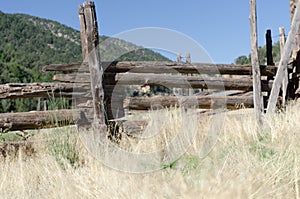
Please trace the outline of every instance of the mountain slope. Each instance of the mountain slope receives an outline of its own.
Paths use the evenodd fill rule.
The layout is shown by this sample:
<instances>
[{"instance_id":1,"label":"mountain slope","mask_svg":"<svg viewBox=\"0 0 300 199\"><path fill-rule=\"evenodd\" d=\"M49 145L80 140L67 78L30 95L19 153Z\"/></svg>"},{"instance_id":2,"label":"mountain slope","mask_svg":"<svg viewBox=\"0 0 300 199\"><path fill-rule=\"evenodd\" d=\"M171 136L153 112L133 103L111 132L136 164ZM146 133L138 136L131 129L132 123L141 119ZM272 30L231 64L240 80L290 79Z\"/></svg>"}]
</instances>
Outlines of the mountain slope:
<instances>
[{"instance_id":1,"label":"mountain slope","mask_svg":"<svg viewBox=\"0 0 300 199\"><path fill-rule=\"evenodd\" d=\"M80 33L76 30L56 22L49 20L22 14L6 14L0 11L0 84L12 82L34 82L51 81L52 73L46 73L42 74L39 70L40 66L51 64L82 61L81 48ZM150 50L143 49L133 44L117 39L100 36L101 45L100 43L101 61L125 60L130 61L166 61L168 59ZM19 100L15 101L7 100L0 100L0 111L23 111L35 109L33 104L28 100Z\"/></svg>"},{"instance_id":2,"label":"mountain slope","mask_svg":"<svg viewBox=\"0 0 300 199\"><path fill-rule=\"evenodd\" d=\"M79 31L73 29L53 21L22 14L5 14L0 11L0 59L1 69L0 83L11 82L23 82L42 81L49 80L49 77L45 76L41 77L38 73L39 66L47 64L64 63L82 60L81 49L80 35ZM117 39L100 36L101 58L104 61L122 60L133 61L159 61L157 60L166 61L168 59L153 51L141 48L133 44Z\"/></svg>"}]
</instances>

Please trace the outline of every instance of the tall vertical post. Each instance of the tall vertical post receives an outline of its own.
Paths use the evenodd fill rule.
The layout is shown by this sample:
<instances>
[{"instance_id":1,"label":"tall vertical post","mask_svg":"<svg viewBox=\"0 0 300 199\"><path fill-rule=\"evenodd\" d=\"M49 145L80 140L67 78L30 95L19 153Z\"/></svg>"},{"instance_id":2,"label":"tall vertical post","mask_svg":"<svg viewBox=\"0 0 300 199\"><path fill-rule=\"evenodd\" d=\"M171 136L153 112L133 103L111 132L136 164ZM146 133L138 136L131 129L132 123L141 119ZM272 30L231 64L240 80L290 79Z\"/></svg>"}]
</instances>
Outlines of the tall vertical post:
<instances>
[{"instance_id":1,"label":"tall vertical post","mask_svg":"<svg viewBox=\"0 0 300 199\"><path fill-rule=\"evenodd\" d=\"M87 56L87 52L86 35L85 31L86 29L86 25L84 13L84 8L81 4L78 9L79 18L80 24L80 31L81 41L82 51L83 61Z\"/></svg>"},{"instance_id":2,"label":"tall vertical post","mask_svg":"<svg viewBox=\"0 0 300 199\"><path fill-rule=\"evenodd\" d=\"M286 105L286 98L288 83L288 70L284 70L284 73L282 83L282 98L283 96L282 106L285 107ZM279 29L280 35L280 41L279 39L280 47L280 53L282 57L283 55L283 51L285 43L285 32L284 27L280 27Z\"/></svg>"},{"instance_id":3,"label":"tall vertical post","mask_svg":"<svg viewBox=\"0 0 300 199\"><path fill-rule=\"evenodd\" d=\"M186 53L186 63L191 64L191 56L189 52L187 55ZM194 89L193 88L189 88L188 91L188 95L191 96L194 94ZM188 76L192 76L192 74L188 74Z\"/></svg>"},{"instance_id":4,"label":"tall vertical post","mask_svg":"<svg viewBox=\"0 0 300 199\"><path fill-rule=\"evenodd\" d=\"M271 66L275 65L273 60L272 47L273 47L272 44L272 38L271 31L269 28L266 32L266 53L267 63L265 63L269 66ZM263 97L263 101L264 105L267 104L267 99L269 98L270 94L270 92L267 92L267 95ZM275 79L272 77L268 76L267 79L269 81Z\"/></svg>"},{"instance_id":5,"label":"tall vertical post","mask_svg":"<svg viewBox=\"0 0 300 199\"><path fill-rule=\"evenodd\" d=\"M285 70L287 70L287 66L289 62L291 53L295 46L295 37L298 33L299 28L300 24L300 1L298 1L293 18L291 28L288 35L283 51L278 67L277 73L272 87L271 94L269 100L267 111L267 112L271 113L276 111L275 110L279 93L279 92L282 82L284 74L286 73Z\"/></svg>"},{"instance_id":6,"label":"tall vertical post","mask_svg":"<svg viewBox=\"0 0 300 199\"><path fill-rule=\"evenodd\" d=\"M173 88L173 95L179 94L177 95L183 95L183 93L182 88ZM177 63L181 63L181 61L182 57L180 53L178 53L177 56Z\"/></svg>"},{"instance_id":7,"label":"tall vertical post","mask_svg":"<svg viewBox=\"0 0 300 199\"><path fill-rule=\"evenodd\" d=\"M190 65L191 61L191 56L189 52L187 55L186 53L186 63L189 63Z\"/></svg>"},{"instance_id":8,"label":"tall vertical post","mask_svg":"<svg viewBox=\"0 0 300 199\"><path fill-rule=\"evenodd\" d=\"M182 58L180 53L178 53L177 58L177 63L181 63L181 58Z\"/></svg>"},{"instance_id":9,"label":"tall vertical post","mask_svg":"<svg viewBox=\"0 0 300 199\"><path fill-rule=\"evenodd\" d=\"M267 61L267 65L275 65L273 60L272 49L272 38L271 31L269 28L266 33L266 53Z\"/></svg>"},{"instance_id":10,"label":"tall vertical post","mask_svg":"<svg viewBox=\"0 0 300 199\"><path fill-rule=\"evenodd\" d=\"M259 61L258 52L257 28L257 17L256 0L250 0L250 23L251 53L252 70L253 76L253 95L255 114L258 127L262 127L263 122L262 117L262 113L264 109L263 104L263 99L261 89L261 78Z\"/></svg>"},{"instance_id":11,"label":"tall vertical post","mask_svg":"<svg viewBox=\"0 0 300 199\"><path fill-rule=\"evenodd\" d=\"M299 50L300 44L300 38L299 31L298 31L294 38L295 45L294 46L292 53L292 58L294 61L297 57L297 54ZM292 24L293 18L295 13L296 7L299 0L290 0L290 21L292 26Z\"/></svg>"},{"instance_id":12,"label":"tall vertical post","mask_svg":"<svg viewBox=\"0 0 300 199\"><path fill-rule=\"evenodd\" d=\"M295 45L293 49L292 55L292 59L294 68L293 67L293 72L299 75L300 73L300 52L299 54L300 46L300 31L299 29L297 33L295 36ZM292 26L292 21L295 14L295 11L297 7L299 0L290 0L290 14L291 24ZM292 85L289 90L289 95L293 96L294 97L295 92L300 89L300 78L298 81L296 80L293 81Z\"/></svg>"},{"instance_id":13,"label":"tall vertical post","mask_svg":"<svg viewBox=\"0 0 300 199\"><path fill-rule=\"evenodd\" d=\"M79 15L81 26L81 32L83 55L88 62L89 67L91 87L91 91L93 99L94 117L93 126L102 133L106 132L106 128L105 121L103 101L104 95L102 84L103 69L101 65L99 47L98 49L99 41L97 20L94 2L85 2L79 9Z\"/></svg>"}]
</instances>

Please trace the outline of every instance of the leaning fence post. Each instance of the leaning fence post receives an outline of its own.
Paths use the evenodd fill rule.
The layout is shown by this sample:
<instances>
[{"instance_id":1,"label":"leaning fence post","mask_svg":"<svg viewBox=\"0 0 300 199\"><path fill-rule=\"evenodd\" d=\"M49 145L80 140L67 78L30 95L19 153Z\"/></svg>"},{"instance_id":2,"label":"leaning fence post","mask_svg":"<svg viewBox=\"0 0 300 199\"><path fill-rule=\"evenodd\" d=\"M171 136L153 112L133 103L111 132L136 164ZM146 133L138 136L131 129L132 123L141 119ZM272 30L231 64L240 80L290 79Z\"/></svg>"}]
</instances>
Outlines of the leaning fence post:
<instances>
[{"instance_id":1,"label":"leaning fence post","mask_svg":"<svg viewBox=\"0 0 300 199\"><path fill-rule=\"evenodd\" d=\"M250 18L251 48L251 60L252 64L253 82L253 97L255 113L257 124L261 127L263 123L262 118L262 113L264 109L263 104L263 99L261 89L261 78L259 60L258 55L258 51L257 30L257 25L256 4L256 0L250 0Z\"/></svg>"},{"instance_id":2,"label":"leaning fence post","mask_svg":"<svg viewBox=\"0 0 300 199\"><path fill-rule=\"evenodd\" d=\"M84 27L84 34L82 34L82 38L86 41L81 43L85 44L83 47L83 53L86 49L86 58L88 62L90 75L91 87L91 91L93 99L94 117L94 122L93 120L94 127L100 130L100 132L105 132L106 130L104 109L103 102L104 94L102 84L103 69L101 63L100 59L100 55L98 46L99 44L99 40L97 20L94 2L85 2L83 5L83 14L84 20L80 23L84 22L84 26L82 23L81 25L82 29ZM82 14L80 11L79 14L80 20L81 20Z\"/></svg>"},{"instance_id":3,"label":"leaning fence post","mask_svg":"<svg viewBox=\"0 0 300 199\"><path fill-rule=\"evenodd\" d=\"M286 105L286 98L288 82L288 70L284 70L284 72L282 84L282 98L283 96L282 106L285 107ZM280 38L279 43L280 41L280 53L282 57L283 55L283 51L285 43L285 32L284 27L280 27L279 30L280 34Z\"/></svg>"},{"instance_id":4,"label":"leaning fence post","mask_svg":"<svg viewBox=\"0 0 300 199\"><path fill-rule=\"evenodd\" d=\"M298 1L294 15L292 22L291 28L287 38L286 43L284 46L283 52L279 63L277 72L272 88L267 110L267 112L271 113L275 112L276 105L278 97L284 74L285 74L285 70L287 70L287 66L290 58L291 53L295 46L295 37L297 34L299 29L300 23L300 1Z\"/></svg>"},{"instance_id":5,"label":"leaning fence post","mask_svg":"<svg viewBox=\"0 0 300 199\"><path fill-rule=\"evenodd\" d=\"M269 66L273 66L275 65L273 60L272 47L273 49L272 42L272 36L271 31L269 28L266 32L266 59L267 57L266 62L267 60L266 65ZM264 105L267 104L267 99L269 98L270 94L270 92L267 92L267 96L263 97L263 103ZM272 76L267 76L267 80L269 81L274 79L274 77Z\"/></svg>"},{"instance_id":6,"label":"leaning fence post","mask_svg":"<svg viewBox=\"0 0 300 199\"><path fill-rule=\"evenodd\" d=\"M294 38L295 45L294 46L292 50L293 50L292 53L292 59L295 60L297 56L298 50L299 52L300 39L300 35L298 34L296 34ZM292 24L293 19L295 12L297 4L297 2L300 0L290 0L290 23ZM299 33L299 31L296 32Z\"/></svg>"}]
</instances>

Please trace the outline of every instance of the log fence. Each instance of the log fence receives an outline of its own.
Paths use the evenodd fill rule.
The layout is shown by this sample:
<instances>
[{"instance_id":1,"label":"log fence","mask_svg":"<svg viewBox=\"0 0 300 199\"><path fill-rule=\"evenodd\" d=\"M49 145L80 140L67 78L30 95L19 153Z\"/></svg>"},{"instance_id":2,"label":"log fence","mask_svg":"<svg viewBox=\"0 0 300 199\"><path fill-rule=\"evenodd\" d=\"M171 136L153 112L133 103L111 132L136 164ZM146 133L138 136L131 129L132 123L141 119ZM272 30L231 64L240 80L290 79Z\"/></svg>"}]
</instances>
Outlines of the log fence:
<instances>
[{"instance_id":1,"label":"log fence","mask_svg":"<svg viewBox=\"0 0 300 199\"><path fill-rule=\"evenodd\" d=\"M121 121L124 128L135 131L148 122L144 121L123 121L126 110L145 110L178 106L189 108L211 109L218 108L237 109L241 107L252 108L258 106L257 116L263 112L263 108L268 106L268 110L273 111L278 100L280 85L284 87L282 97L287 98L294 98L297 87L290 88L287 84L292 81L299 81L299 75L294 71L286 70L291 47L293 34L297 29L293 28L286 45L281 35L282 59L278 67L273 63L272 50L270 43L271 33L268 29L266 37L268 45L267 58L267 65L258 63L256 39L256 20L251 20L252 32L252 56L257 58L252 60L252 65L219 64L203 63L192 63L190 55L186 56L187 63L180 62L182 55L178 55L178 62L148 62L144 61L128 62L121 61L101 62L99 51L95 50L99 43L97 21L94 2L87 2L79 8L79 17L80 21L83 62L56 64L41 67L41 72L54 71L63 73L53 75L53 82L33 83L11 83L0 85L0 99L32 98L47 97L61 97L73 99L72 109L67 110L41 111L22 113L0 113L0 130L21 130L45 128L74 124L83 125L90 125L94 122L97 127L105 128L115 121ZM125 86L134 85L164 86L170 88L185 88L189 89L190 96L179 96L125 97ZM202 93L194 94L193 89L209 89L220 94L208 95ZM262 92L271 92L271 105L266 97L262 104ZM299 26L299 7L295 18L293 24ZM277 76L284 72L289 80ZM253 10L256 6L254 1L250 0ZM222 90L234 90L232 94L227 93ZM252 18L256 18L254 12ZM285 35L281 29L281 34ZM225 107L221 106L225 103Z\"/></svg>"}]
</instances>

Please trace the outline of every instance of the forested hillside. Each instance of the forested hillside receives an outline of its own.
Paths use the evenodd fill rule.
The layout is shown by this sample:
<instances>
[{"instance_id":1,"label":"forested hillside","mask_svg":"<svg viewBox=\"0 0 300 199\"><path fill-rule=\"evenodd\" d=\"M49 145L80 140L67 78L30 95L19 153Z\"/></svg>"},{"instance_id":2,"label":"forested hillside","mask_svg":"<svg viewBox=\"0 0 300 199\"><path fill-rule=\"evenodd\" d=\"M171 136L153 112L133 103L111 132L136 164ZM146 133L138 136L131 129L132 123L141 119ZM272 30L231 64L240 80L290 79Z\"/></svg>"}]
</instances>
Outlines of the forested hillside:
<instances>
[{"instance_id":1,"label":"forested hillside","mask_svg":"<svg viewBox=\"0 0 300 199\"><path fill-rule=\"evenodd\" d=\"M41 74L40 67L44 65L59 63L65 63L78 61L82 61L80 35L79 31L73 29L53 21L22 14L6 14L0 11L0 84L12 82L40 82L51 81L52 73L47 73ZM101 49L101 59L104 61L122 60L133 61L166 61L167 59L159 54L147 49L141 49L135 45L118 39L114 39L103 36L100 37ZM28 100L0 100L0 112L15 111L26 111L35 109L35 104Z\"/></svg>"}]
</instances>

